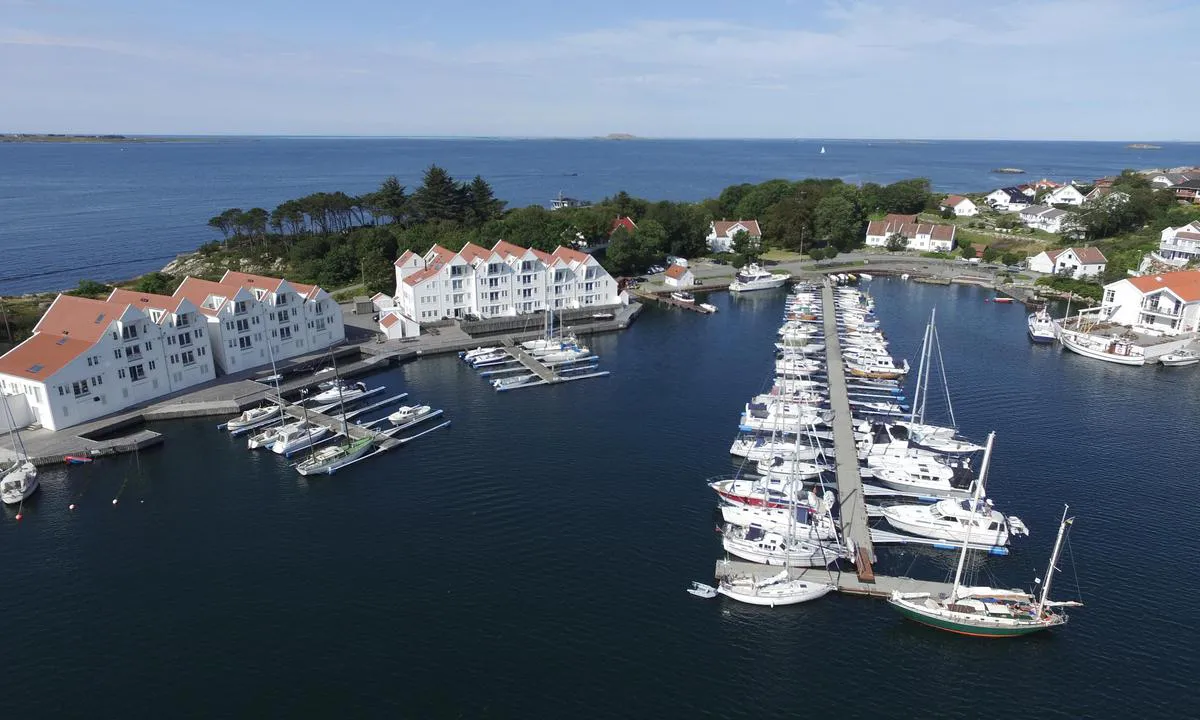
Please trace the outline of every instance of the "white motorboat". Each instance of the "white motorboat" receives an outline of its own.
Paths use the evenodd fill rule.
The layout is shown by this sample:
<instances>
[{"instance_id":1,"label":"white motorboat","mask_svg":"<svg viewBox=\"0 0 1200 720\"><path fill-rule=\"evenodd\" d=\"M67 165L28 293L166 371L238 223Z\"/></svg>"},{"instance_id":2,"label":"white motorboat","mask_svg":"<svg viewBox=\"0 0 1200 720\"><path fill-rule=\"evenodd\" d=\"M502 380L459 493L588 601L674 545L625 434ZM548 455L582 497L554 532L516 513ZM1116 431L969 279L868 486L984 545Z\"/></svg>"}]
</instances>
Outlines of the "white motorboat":
<instances>
[{"instance_id":1,"label":"white motorboat","mask_svg":"<svg viewBox=\"0 0 1200 720\"><path fill-rule=\"evenodd\" d=\"M357 382L351 385L344 384L335 386L318 394L309 397L308 400L316 404L335 403L344 403L358 398L367 393L367 388L365 384L361 382Z\"/></svg>"},{"instance_id":2,"label":"white motorboat","mask_svg":"<svg viewBox=\"0 0 1200 720\"><path fill-rule=\"evenodd\" d=\"M1160 356L1159 360L1162 365L1169 367L1178 367L1194 365L1200 362L1200 355L1198 355L1186 350L1180 350L1175 352Z\"/></svg>"},{"instance_id":3,"label":"white motorboat","mask_svg":"<svg viewBox=\"0 0 1200 720\"><path fill-rule=\"evenodd\" d=\"M243 412L237 417L231 420L226 423L226 429L232 432L249 428L279 416L280 408L278 405L268 405L249 409Z\"/></svg>"},{"instance_id":4,"label":"white motorboat","mask_svg":"<svg viewBox=\"0 0 1200 720\"><path fill-rule=\"evenodd\" d=\"M787 377L802 377L814 374L823 370L823 364L815 360L790 358L789 359L777 360L775 364L775 371L776 375Z\"/></svg>"},{"instance_id":5,"label":"white motorboat","mask_svg":"<svg viewBox=\"0 0 1200 720\"><path fill-rule=\"evenodd\" d=\"M778 574L764 580L755 580L751 578L734 578L721 580L716 592L737 601L754 605L773 607L783 605L793 605L817 599L827 594L835 589L833 585L790 578L790 571L784 570Z\"/></svg>"},{"instance_id":6,"label":"white motorboat","mask_svg":"<svg viewBox=\"0 0 1200 720\"><path fill-rule=\"evenodd\" d=\"M744 292L771 289L781 287L790 279L790 275L786 273L769 273L756 264L751 264L739 270L729 288L732 292Z\"/></svg>"},{"instance_id":7,"label":"white motorboat","mask_svg":"<svg viewBox=\"0 0 1200 720\"><path fill-rule=\"evenodd\" d=\"M306 458L295 467L301 475L332 474L337 470L366 455L374 449L374 439L367 437L340 445L325 446L314 450L310 456Z\"/></svg>"},{"instance_id":8,"label":"white motorboat","mask_svg":"<svg viewBox=\"0 0 1200 720\"><path fill-rule=\"evenodd\" d=\"M1053 320L1044 307L1036 312L1032 313L1027 316L1027 332L1032 342L1041 344L1053 343L1056 338L1055 327Z\"/></svg>"},{"instance_id":9,"label":"white motorboat","mask_svg":"<svg viewBox=\"0 0 1200 720\"><path fill-rule=\"evenodd\" d=\"M802 461L777 456L769 459L755 461L755 471L762 476L777 479L795 478L801 480L808 480L816 478L822 473L831 471L832 467L828 465Z\"/></svg>"},{"instance_id":10,"label":"white motorboat","mask_svg":"<svg viewBox=\"0 0 1200 720\"><path fill-rule=\"evenodd\" d=\"M1090 358L1121 365L1142 366L1146 361L1144 349L1124 339L1092 335L1059 327L1058 338L1063 346L1074 353Z\"/></svg>"},{"instance_id":11,"label":"white motorboat","mask_svg":"<svg viewBox=\"0 0 1200 720\"><path fill-rule=\"evenodd\" d=\"M468 363L473 361L476 358L485 355L489 355L498 352L503 352L503 348L498 346L489 346L487 347L481 346L474 349L460 352L459 357Z\"/></svg>"},{"instance_id":12,"label":"white motorboat","mask_svg":"<svg viewBox=\"0 0 1200 720\"><path fill-rule=\"evenodd\" d=\"M726 552L749 561L769 565L786 565L804 567L827 567L847 555L845 550L839 543L810 541L799 536L777 531L768 531L760 526L746 526L726 525L722 531L722 544Z\"/></svg>"},{"instance_id":13,"label":"white motorboat","mask_svg":"<svg viewBox=\"0 0 1200 720\"><path fill-rule=\"evenodd\" d=\"M487 364L492 363L513 361L514 359L508 352L500 350L476 356L467 362L473 367L480 367Z\"/></svg>"},{"instance_id":14,"label":"white motorboat","mask_svg":"<svg viewBox=\"0 0 1200 720\"><path fill-rule=\"evenodd\" d=\"M304 422L286 426L279 431L274 442L270 447L275 454L288 455L307 448L313 444L325 438L331 432L325 426Z\"/></svg>"},{"instance_id":15,"label":"white motorboat","mask_svg":"<svg viewBox=\"0 0 1200 720\"><path fill-rule=\"evenodd\" d=\"M296 421L294 422L269 428L250 437L247 442L248 449L255 449L272 446L279 437L281 432L288 429L292 429L301 425L303 421Z\"/></svg>"},{"instance_id":16,"label":"white motorboat","mask_svg":"<svg viewBox=\"0 0 1200 720\"><path fill-rule=\"evenodd\" d=\"M313 378L323 378L327 376L336 372L335 368L332 366L327 366L320 369L313 373Z\"/></svg>"},{"instance_id":17,"label":"white motorboat","mask_svg":"<svg viewBox=\"0 0 1200 720\"><path fill-rule=\"evenodd\" d=\"M538 379L536 375L530 374L524 374L520 375L494 379L491 384L496 390L504 390L520 386Z\"/></svg>"},{"instance_id":18,"label":"white motorboat","mask_svg":"<svg viewBox=\"0 0 1200 720\"><path fill-rule=\"evenodd\" d=\"M778 432L782 434L795 435L798 431L796 426L804 426L825 425L832 416L832 411L814 409L798 410L793 414L784 411L776 412L752 407L742 415L739 427L743 430L766 432Z\"/></svg>"},{"instance_id":19,"label":"white motorboat","mask_svg":"<svg viewBox=\"0 0 1200 720\"><path fill-rule=\"evenodd\" d=\"M395 426L405 425L433 411L430 405L412 405L410 406L401 406L395 411L388 415L388 421Z\"/></svg>"},{"instance_id":20,"label":"white motorboat","mask_svg":"<svg viewBox=\"0 0 1200 720\"><path fill-rule=\"evenodd\" d=\"M695 297L692 293L685 291L675 291L670 294L670 297L678 302L689 304L695 304Z\"/></svg>"},{"instance_id":21,"label":"white motorboat","mask_svg":"<svg viewBox=\"0 0 1200 720\"><path fill-rule=\"evenodd\" d=\"M950 438L912 434L909 441L912 446L929 450L935 453L946 455L963 455L972 454L983 449L983 447L965 440Z\"/></svg>"},{"instance_id":22,"label":"white motorboat","mask_svg":"<svg viewBox=\"0 0 1200 720\"><path fill-rule=\"evenodd\" d=\"M19 504L32 495L39 487L38 471L35 465L27 459L19 459L7 468L0 468L0 500L5 504Z\"/></svg>"},{"instance_id":23,"label":"white motorboat","mask_svg":"<svg viewBox=\"0 0 1200 720\"><path fill-rule=\"evenodd\" d=\"M717 596L717 589L711 586L699 582L693 581L687 589L687 592L695 596L708 599Z\"/></svg>"},{"instance_id":24,"label":"white motorboat","mask_svg":"<svg viewBox=\"0 0 1200 720\"><path fill-rule=\"evenodd\" d=\"M897 530L922 537L965 543L969 533L970 542L1001 547L1007 545L1011 536L1028 534L1025 524L1015 517L1009 518L994 509L989 501L966 499L945 499L931 505L900 504L881 508L882 516Z\"/></svg>"},{"instance_id":25,"label":"white motorboat","mask_svg":"<svg viewBox=\"0 0 1200 720\"><path fill-rule=\"evenodd\" d=\"M899 491L935 497L968 497L971 493L972 482L969 473L956 473L953 469L930 460L911 458L888 458L886 462L869 467L875 479L885 486Z\"/></svg>"},{"instance_id":26,"label":"white motorboat","mask_svg":"<svg viewBox=\"0 0 1200 720\"><path fill-rule=\"evenodd\" d=\"M717 306L709 303L700 303L698 306L706 312L711 314L717 312L718 310Z\"/></svg>"},{"instance_id":27,"label":"white motorboat","mask_svg":"<svg viewBox=\"0 0 1200 720\"><path fill-rule=\"evenodd\" d=\"M846 362L846 369L852 376L879 379L901 379L910 371L908 361L897 362L889 357L870 357Z\"/></svg>"}]
</instances>

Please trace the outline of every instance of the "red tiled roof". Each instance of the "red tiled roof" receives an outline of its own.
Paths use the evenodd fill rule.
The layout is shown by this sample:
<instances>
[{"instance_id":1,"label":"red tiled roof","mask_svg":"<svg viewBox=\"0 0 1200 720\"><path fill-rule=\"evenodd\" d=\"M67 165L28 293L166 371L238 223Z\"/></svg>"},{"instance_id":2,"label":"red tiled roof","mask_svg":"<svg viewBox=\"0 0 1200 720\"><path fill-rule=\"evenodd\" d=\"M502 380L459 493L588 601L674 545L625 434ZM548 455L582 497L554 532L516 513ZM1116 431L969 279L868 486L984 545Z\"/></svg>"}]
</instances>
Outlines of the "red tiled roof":
<instances>
[{"instance_id":1,"label":"red tiled roof","mask_svg":"<svg viewBox=\"0 0 1200 720\"><path fill-rule=\"evenodd\" d=\"M227 271L222 277L220 284L234 288L239 287L262 288L276 293L285 281L294 288L298 293L307 298L312 297L318 286L304 284L284 279L232 271Z\"/></svg>"},{"instance_id":2,"label":"red tiled roof","mask_svg":"<svg viewBox=\"0 0 1200 720\"><path fill-rule=\"evenodd\" d=\"M891 224L904 224L909 223L913 224L917 223L918 216L915 214L908 215L902 214L887 214L885 218L885 222Z\"/></svg>"},{"instance_id":3,"label":"red tiled roof","mask_svg":"<svg viewBox=\"0 0 1200 720\"><path fill-rule=\"evenodd\" d=\"M955 234L955 226L951 225L927 223L884 221L877 220L869 222L867 235L888 237L897 233L906 238L911 239L921 235L927 235L933 240L953 241ZM893 215L888 217L905 218L914 218L917 216Z\"/></svg>"},{"instance_id":4,"label":"red tiled roof","mask_svg":"<svg viewBox=\"0 0 1200 720\"><path fill-rule=\"evenodd\" d=\"M677 264L672 264L665 272L665 276L677 280L681 278L688 272L688 268Z\"/></svg>"},{"instance_id":5,"label":"red tiled roof","mask_svg":"<svg viewBox=\"0 0 1200 720\"><path fill-rule=\"evenodd\" d=\"M173 297L186 298L198 307L201 312L207 315L216 315L220 305L214 308L205 307L204 303L210 295L222 297L228 300L238 291L236 287L188 276L183 281L174 293Z\"/></svg>"},{"instance_id":6,"label":"red tiled roof","mask_svg":"<svg viewBox=\"0 0 1200 720\"><path fill-rule=\"evenodd\" d=\"M554 260L554 256L544 251L535 248L531 248L531 250L541 261L547 265L551 264Z\"/></svg>"},{"instance_id":7,"label":"red tiled roof","mask_svg":"<svg viewBox=\"0 0 1200 720\"><path fill-rule=\"evenodd\" d=\"M117 288L112 291L107 300L124 305L131 305L142 310L159 309L171 313L177 312L180 304L187 298L169 296L147 293L141 293L125 289Z\"/></svg>"},{"instance_id":8,"label":"red tiled roof","mask_svg":"<svg viewBox=\"0 0 1200 720\"><path fill-rule=\"evenodd\" d=\"M1097 247L1090 247L1073 248L1069 248L1076 256L1079 260L1081 264L1088 265L1102 264L1107 262L1106 258Z\"/></svg>"},{"instance_id":9,"label":"red tiled roof","mask_svg":"<svg viewBox=\"0 0 1200 720\"><path fill-rule=\"evenodd\" d=\"M938 224L933 224L931 233L930 234L932 239L937 240L953 241L955 235L956 227L952 225Z\"/></svg>"},{"instance_id":10,"label":"red tiled roof","mask_svg":"<svg viewBox=\"0 0 1200 720\"><path fill-rule=\"evenodd\" d=\"M492 255L491 251L469 242L464 245L458 254L469 263L473 263L476 261L486 262L490 259Z\"/></svg>"},{"instance_id":11,"label":"red tiled roof","mask_svg":"<svg viewBox=\"0 0 1200 720\"><path fill-rule=\"evenodd\" d=\"M501 255L503 257L523 257L527 251L527 249L503 240L499 240L492 248L491 252Z\"/></svg>"},{"instance_id":12,"label":"red tiled roof","mask_svg":"<svg viewBox=\"0 0 1200 720\"><path fill-rule=\"evenodd\" d=\"M733 221L723 220L713 222L715 234L719 237L732 237L731 229L740 224L751 237L761 237L762 233L757 220L737 220Z\"/></svg>"},{"instance_id":13,"label":"red tiled roof","mask_svg":"<svg viewBox=\"0 0 1200 720\"><path fill-rule=\"evenodd\" d=\"M444 265L440 263L434 263L404 278L404 283L411 286L415 286L420 283L436 274Z\"/></svg>"},{"instance_id":14,"label":"red tiled roof","mask_svg":"<svg viewBox=\"0 0 1200 720\"><path fill-rule=\"evenodd\" d=\"M76 358L93 348L93 342L72 336L43 332L34 335L4 355L0 359L0 373L36 381L44 382Z\"/></svg>"},{"instance_id":15,"label":"red tiled roof","mask_svg":"<svg viewBox=\"0 0 1200 720\"><path fill-rule=\"evenodd\" d=\"M91 343L100 339L112 321L118 320L129 305L116 302L111 302L60 294L47 310L34 328L34 332L56 336L65 335Z\"/></svg>"},{"instance_id":16,"label":"red tiled roof","mask_svg":"<svg viewBox=\"0 0 1200 720\"><path fill-rule=\"evenodd\" d=\"M1062 249L1054 249L1050 250L1044 251L1050 261L1053 263L1057 258L1064 250Z\"/></svg>"},{"instance_id":17,"label":"red tiled roof","mask_svg":"<svg viewBox=\"0 0 1200 720\"><path fill-rule=\"evenodd\" d=\"M415 255L411 250L407 250L393 263L397 266L402 266L410 259Z\"/></svg>"},{"instance_id":18,"label":"red tiled roof","mask_svg":"<svg viewBox=\"0 0 1200 720\"><path fill-rule=\"evenodd\" d=\"M390 328L399 321L399 317L393 313L387 313L380 320L380 325L384 328Z\"/></svg>"},{"instance_id":19,"label":"red tiled roof","mask_svg":"<svg viewBox=\"0 0 1200 720\"><path fill-rule=\"evenodd\" d=\"M558 246L550 256L557 259L562 259L568 262L586 263L590 256L586 254L563 246Z\"/></svg>"},{"instance_id":20,"label":"red tiled roof","mask_svg":"<svg viewBox=\"0 0 1200 720\"><path fill-rule=\"evenodd\" d=\"M623 227L628 231L632 233L637 229L636 223L628 216L619 216L614 219L610 227L609 233L610 235L617 230L618 227Z\"/></svg>"},{"instance_id":21,"label":"red tiled roof","mask_svg":"<svg viewBox=\"0 0 1200 720\"><path fill-rule=\"evenodd\" d=\"M956 195L946 196L940 205L943 207L953 208L967 199L963 197Z\"/></svg>"},{"instance_id":22,"label":"red tiled roof","mask_svg":"<svg viewBox=\"0 0 1200 720\"><path fill-rule=\"evenodd\" d=\"M1193 302L1200 301L1200 271L1181 271L1160 274L1126 278L1128 281L1145 294L1166 288L1186 302Z\"/></svg>"}]
</instances>

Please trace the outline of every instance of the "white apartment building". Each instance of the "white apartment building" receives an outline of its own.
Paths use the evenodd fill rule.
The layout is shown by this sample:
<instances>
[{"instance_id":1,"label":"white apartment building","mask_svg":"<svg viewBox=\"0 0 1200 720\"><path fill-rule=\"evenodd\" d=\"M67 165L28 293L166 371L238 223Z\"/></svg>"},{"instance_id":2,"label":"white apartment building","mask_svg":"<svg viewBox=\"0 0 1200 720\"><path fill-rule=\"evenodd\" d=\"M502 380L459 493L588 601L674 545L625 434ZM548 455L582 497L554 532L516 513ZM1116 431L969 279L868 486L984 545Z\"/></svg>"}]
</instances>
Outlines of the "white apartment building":
<instances>
[{"instance_id":1,"label":"white apartment building","mask_svg":"<svg viewBox=\"0 0 1200 720\"><path fill-rule=\"evenodd\" d=\"M549 253L500 241L491 250L469 243L457 253L436 245L421 256L407 250L395 263L396 285L395 306L403 315L422 324L447 318L514 316L548 309L566 309L617 304L621 302L616 282L591 255L563 247Z\"/></svg>"},{"instance_id":2,"label":"white apartment building","mask_svg":"<svg viewBox=\"0 0 1200 720\"><path fill-rule=\"evenodd\" d=\"M886 247L889 239L895 235L903 236L907 242L906 250L949 252L955 247L956 226L941 224L915 222L916 216L896 215L889 215L883 220L869 221L865 237L865 245L873 247Z\"/></svg>"},{"instance_id":3,"label":"white apartment building","mask_svg":"<svg viewBox=\"0 0 1200 720\"><path fill-rule=\"evenodd\" d=\"M1105 285L1102 304L1097 313L1111 321L1119 324L1157 330L1167 334L1176 334L1200 331L1200 271L1181 271L1127 278Z\"/></svg>"},{"instance_id":4,"label":"white apartment building","mask_svg":"<svg viewBox=\"0 0 1200 720\"><path fill-rule=\"evenodd\" d=\"M131 302L125 295L116 293L105 301L59 295L35 327L33 336L0 358L0 391L23 396L35 422L47 429L58 430L98 418L214 378L214 365L207 343L207 330L195 306L186 300L151 296Z\"/></svg>"},{"instance_id":5,"label":"white apartment building","mask_svg":"<svg viewBox=\"0 0 1200 720\"><path fill-rule=\"evenodd\" d=\"M324 290L316 286L304 285L277 278L227 271L219 283L187 277L175 292L175 298L186 298L196 305L207 321L213 355L218 369L225 374L235 373L299 355L318 351L344 341L345 331L340 308Z\"/></svg>"}]
</instances>

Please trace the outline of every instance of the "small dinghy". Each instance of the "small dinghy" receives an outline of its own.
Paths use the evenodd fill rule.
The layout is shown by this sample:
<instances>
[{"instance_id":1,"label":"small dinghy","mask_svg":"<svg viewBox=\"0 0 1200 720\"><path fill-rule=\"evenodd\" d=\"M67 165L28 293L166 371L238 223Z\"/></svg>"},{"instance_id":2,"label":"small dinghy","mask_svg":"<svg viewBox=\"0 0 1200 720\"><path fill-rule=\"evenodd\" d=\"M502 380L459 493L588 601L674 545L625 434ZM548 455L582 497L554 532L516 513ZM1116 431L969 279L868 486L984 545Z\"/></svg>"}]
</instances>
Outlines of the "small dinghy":
<instances>
[{"instance_id":1,"label":"small dinghy","mask_svg":"<svg viewBox=\"0 0 1200 720\"><path fill-rule=\"evenodd\" d=\"M64 458L64 462L68 464L84 464L93 462L93 458L74 455L66 455Z\"/></svg>"},{"instance_id":2,"label":"small dinghy","mask_svg":"<svg viewBox=\"0 0 1200 720\"><path fill-rule=\"evenodd\" d=\"M708 599L714 597L718 594L716 588L699 582L693 581L687 591L689 593L695 596Z\"/></svg>"},{"instance_id":3,"label":"small dinghy","mask_svg":"<svg viewBox=\"0 0 1200 720\"><path fill-rule=\"evenodd\" d=\"M708 303L702 303L698 306L702 309L711 314L716 313L718 309L715 305Z\"/></svg>"}]
</instances>

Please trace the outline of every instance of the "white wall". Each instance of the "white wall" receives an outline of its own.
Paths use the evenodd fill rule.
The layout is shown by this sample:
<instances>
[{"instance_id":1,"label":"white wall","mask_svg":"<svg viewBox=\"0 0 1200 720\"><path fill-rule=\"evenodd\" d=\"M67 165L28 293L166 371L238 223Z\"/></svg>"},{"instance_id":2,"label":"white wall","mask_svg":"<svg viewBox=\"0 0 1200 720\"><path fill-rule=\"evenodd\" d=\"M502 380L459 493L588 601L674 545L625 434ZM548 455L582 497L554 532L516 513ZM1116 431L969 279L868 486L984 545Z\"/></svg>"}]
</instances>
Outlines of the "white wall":
<instances>
[{"instance_id":1,"label":"white wall","mask_svg":"<svg viewBox=\"0 0 1200 720\"><path fill-rule=\"evenodd\" d=\"M10 429L10 414L13 421L11 425L18 429L31 425L34 421L34 417L29 405L27 397L23 394L8 394L0 391L0 403L7 405L7 410L0 404L0 431L6 431Z\"/></svg>"}]
</instances>

